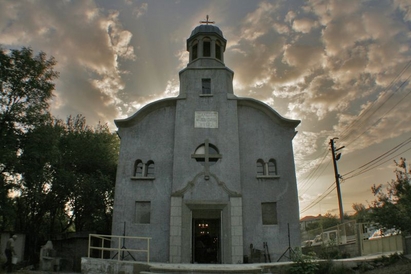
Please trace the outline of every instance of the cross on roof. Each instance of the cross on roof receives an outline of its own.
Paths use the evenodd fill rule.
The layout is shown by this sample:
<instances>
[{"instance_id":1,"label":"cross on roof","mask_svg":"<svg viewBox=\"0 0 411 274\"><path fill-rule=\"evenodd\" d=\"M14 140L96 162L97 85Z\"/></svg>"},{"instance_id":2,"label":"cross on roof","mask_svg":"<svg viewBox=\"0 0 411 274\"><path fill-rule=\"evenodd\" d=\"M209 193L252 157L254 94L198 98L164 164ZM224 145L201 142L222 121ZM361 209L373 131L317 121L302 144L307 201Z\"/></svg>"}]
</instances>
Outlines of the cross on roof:
<instances>
[{"instance_id":1,"label":"cross on roof","mask_svg":"<svg viewBox=\"0 0 411 274\"><path fill-rule=\"evenodd\" d=\"M212 21L209 21L209 15L206 15L206 20L204 21L200 21L201 24L206 24L206 25L210 24L214 24L216 22Z\"/></svg>"},{"instance_id":2,"label":"cross on roof","mask_svg":"<svg viewBox=\"0 0 411 274\"><path fill-rule=\"evenodd\" d=\"M213 163L214 162L221 158L221 154L215 153L210 153L210 148L209 141L210 140L206 139L204 145L204 154L192 154L191 157L196 159L197 160L203 160L204 158L204 169L205 179L208 180L209 178L209 173L210 159ZM211 150L214 151L214 149Z\"/></svg>"}]
</instances>

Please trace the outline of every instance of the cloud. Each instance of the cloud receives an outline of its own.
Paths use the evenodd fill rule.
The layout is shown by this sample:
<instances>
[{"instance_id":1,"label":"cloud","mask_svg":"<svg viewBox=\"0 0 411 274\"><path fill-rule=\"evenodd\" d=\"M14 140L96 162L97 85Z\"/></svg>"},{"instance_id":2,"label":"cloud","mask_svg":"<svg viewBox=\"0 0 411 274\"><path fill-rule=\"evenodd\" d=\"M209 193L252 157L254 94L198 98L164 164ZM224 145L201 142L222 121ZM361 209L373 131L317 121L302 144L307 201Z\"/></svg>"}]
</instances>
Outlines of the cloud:
<instances>
[{"instance_id":1,"label":"cloud","mask_svg":"<svg viewBox=\"0 0 411 274\"><path fill-rule=\"evenodd\" d=\"M285 45L283 55L282 61L286 64L292 67L297 67L300 72L299 74L303 77L305 73L310 73L316 69L320 69L323 65L323 61L322 61L325 57L322 47L316 46L312 46L302 45L295 43L293 44L289 44Z\"/></svg>"},{"instance_id":2,"label":"cloud","mask_svg":"<svg viewBox=\"0 0 411 274\"><path fill-rule=\"evenodd\" d=\"M109 15L109 19L104 23L108 33L110 40L109 46L111 46L117 57L133 60L135 59L134 50L130 43L132 36L131 32L123 29L121 24L118 19L119 13L117 12L113 12Z\"/></svg>"},{"instance_id":3,"label":"cloud","mask_svg":"<svg viewBox=\"0 0 411 274\"><path fill-rule=\"evenodd\" d=\"M338 118L338 123L335 127L336 132L340 132L345 142L351 144L351 151L362 149L374 144L378 144L390 139L395 138L411 131L411 125L403 122L411 120L411 114L408 110L411 106L410 102L411 90L411 85L408 83L401 87L396 87L389 91L382 93L374 102L368 102L361 107L362 111L357 115L340 114Z\"/></svg>"},{"instance_id":4,"label":"cloud","mask_svg":"<svg viewBox=\"0 0 411 274\"><path fill-rule=\"evenodd\" d=\"M142 3L138 8L138 6L134 8L133 12L134 13L132 14L136 16L136 18L138 18L142 16L147 13L148 9L148 4L146 3Z\"/></svg>"},{"instance_id":5,"label":"cloud","mask_svg":"<svg viewBox=\"0 0 411 274\"><path fill-rule=\"evenodd\" d=\"M76 1L52 2L43 0L35 2L19 3L8 1L0 3L0 10L8 14L7 19L0 22L1 38L1 43L9 45L23 46L30 46L36 51L44 51L49 56L54 56L57 61L56 70L60 72L60 78L56 83L56 104L53 108L56 115L64 117L68 115L87 112L92 123L97 122L97 118L105 121L117 115L116 104L121 102L117 95L124 87L121 68L119 66L119 59L135 60L134 50L130 43L132 34L123 28L117 11L104 12L92 1ZM71 106L64 106L67 102ZM86 101L88 106L83 105Z\"/></svg>"},{"instance_id":6,"label":"cloud","mask_svg":"<svg viewBox=\"0 0 411 274\"><path fill-rule=\"evenodd\" d=\"M295 32L309 33L311 30L319 25L318 22L312 19L308 18L303 18L295 20L294 19L292 26L293 30L297 31Z\"/></svg>"},{"instance_id":7,"label":"cloud","mask_svg":"<svg viewBox=\"0 0 411 274\"><path fill-rule=\"evenodd\" d=\"M35 52L43 51L57 60L56 70L60 72L51 112L62 119L71 114L84 114L91 125L99 121L111 123L115 119L130 116L147 103L166 97L176 96L179 88L178 72L188 64L188 57L185 42L194 27L208 14L222 31L228 42L224 58L226 65L234 71L234 91L236 95L250 97L263 101L287 118L302 120L294 141L295 157L299 179L319 166L328 147L329 138L338 136L342 145L346 145L345 155L361 150L363 157L367 156L366 149L373 145L380 147L388 140L398 140L411 132L409 123L411 103L409 92L411 44L410 26L411 20L411 6L408 0L392 0L370 1L346 0L244 1L240 6L235 0L205 2L184 0L172 1L54 1L48 0L22 1L0 0L0 44L4 49L31 46Z\"/></svg>"},{"instance_id":8,"label":"cloud","mask_svg":"<svg viewBox=\"0 0 411 274\"><path fill-rule=\"evenodd\" d=\"M409 7L404 2L393 4L385 0L377 5L367 6L368 2L352 1L348 4L344 1L309 1L299 8L288 10L284 4L273 5L266 3L261 3L254 12L249 13L242 23L242 34L230 50L235 50L229 60L235 59L234 66L241 68L236 70L236 81L241 89L237 92L243 96L250 96L267 102L273 95L279 98L288 99L287 117L312 120L316 119L324 119L332 113L335 118L341 118L343 113L356 118L360 110L353 108L360 102L371 100L394 79L406 64L410 50L410 36L404 18L408 18ZM374 125L374 131L384 134L385 118ZM399 9L403 12L403 18L396 16ZM273 107L284 109L273 100ZM400 108L395 108L391 113L397 113ZM370 138L379 138L376 133ZM281 25L282 32L276 27ZM404 101L404 108L409 105ZM247 64L244 68L239 64Z\"/></svg>"},{"instance_id":9,"label":"cloud","mask_svg":"<svg viewBox=\"0 0 411 274\"><path fill-rule=\"evenodd\" d=\"M411 6L408 0L394 0L393 2L397 9L398 9L403 13L403 17L404 21L411 21Z\"/></svg>"}]
</instances>

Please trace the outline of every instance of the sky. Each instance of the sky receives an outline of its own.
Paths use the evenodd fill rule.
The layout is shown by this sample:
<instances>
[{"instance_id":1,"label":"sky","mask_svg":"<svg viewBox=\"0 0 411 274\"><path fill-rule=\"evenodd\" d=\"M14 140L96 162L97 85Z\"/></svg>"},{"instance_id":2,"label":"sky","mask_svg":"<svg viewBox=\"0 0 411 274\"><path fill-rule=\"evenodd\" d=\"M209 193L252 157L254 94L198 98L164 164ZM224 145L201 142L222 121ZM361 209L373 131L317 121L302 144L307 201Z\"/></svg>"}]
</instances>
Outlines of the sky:
<instances>
[{"instance_id":1,"label":"sky","mask_svg":"<svg viewBox=\"0 0 411 274\"><path fill-rule=\"evenodd\" d=\"M192 31L207 15L222 31L227 43L224 58L226 66L234 71L234 93L240 97L249 97L263 101L284 117L301 120L293 144L299 195L301 217L328 213L339 215L334 173L329 143L334 137L336 149L344 146L338 165L344 212L351 214L354 202L369 205L375 198L370 190L373 185L386 184L395 178L395 160L402 158L411 159L411 2L407 0L296 0L289 1L207 0L147 0L143 1L123 0L30 0L24 1L0 0L0 47L6 50L31 47L36 55L40 50L57 60L56 71L60 72L50 110L55 117L64 119L69 115L84 114L89 125L95 125L99 122L106 123L115 131L114 119L129 117L149 102L178 95L179 87L178 72L187 66L186 40Z\"/></svg>"}]
</instances>

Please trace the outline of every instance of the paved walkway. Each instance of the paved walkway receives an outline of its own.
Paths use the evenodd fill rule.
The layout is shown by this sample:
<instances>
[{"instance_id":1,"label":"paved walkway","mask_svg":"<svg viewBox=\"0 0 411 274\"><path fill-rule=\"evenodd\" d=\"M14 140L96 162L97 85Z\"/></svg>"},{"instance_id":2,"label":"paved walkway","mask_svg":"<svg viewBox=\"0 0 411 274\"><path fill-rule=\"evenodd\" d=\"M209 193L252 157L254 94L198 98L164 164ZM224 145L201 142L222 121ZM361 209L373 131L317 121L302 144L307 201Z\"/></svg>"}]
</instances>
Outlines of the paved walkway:
<instances>
[{"instance_id":1,"label":"paved walkway","mask_svg":"<svg viewBox=\"0 0 411 274\"><path fill-rule=\"evenodd\" d=\"M156 263L151 263L149 264L157 269L166 269L193 270L193 271L200 270L212 270L216 271L225 269L228 270L237 270L241 269L243 270L248 269L252 271L263 268L279 266L283 266L292 263L290 262L272 262L274 263L248 264L178 264ZM345 265L348 265L364 261L374 260L383 256L389 256L393 254L393 252L389 252L385 253L381 253L363 256L343 259L332 260L337 263L339 262ZM69 274L78 274L81 272L67 272L63 271L57 272L45 271L23 270L19 270L14 273L25 274L52 274L56 273ZM409 254L404 256L411 260L411 254Z\"/></svg>"}]
</instances>

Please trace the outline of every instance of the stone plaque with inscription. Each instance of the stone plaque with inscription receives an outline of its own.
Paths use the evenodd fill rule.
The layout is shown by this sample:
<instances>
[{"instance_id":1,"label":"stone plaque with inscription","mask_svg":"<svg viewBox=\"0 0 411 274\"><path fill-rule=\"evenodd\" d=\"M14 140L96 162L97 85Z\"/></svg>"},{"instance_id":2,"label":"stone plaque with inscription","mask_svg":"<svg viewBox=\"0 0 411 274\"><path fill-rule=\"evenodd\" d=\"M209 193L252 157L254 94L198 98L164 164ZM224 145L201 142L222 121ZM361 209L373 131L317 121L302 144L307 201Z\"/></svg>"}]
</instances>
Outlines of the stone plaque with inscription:
<instances>
[{"instance_id":1,"label":"stone plaque with inscription","mask_svg":"<svg viewBox=\"0 0 411 274\"><path fill-rule=\"evenodd\" d=\"M218 112L216 111L195 111L195 128L218 128Z\"/></svg>"}]
</instances>

